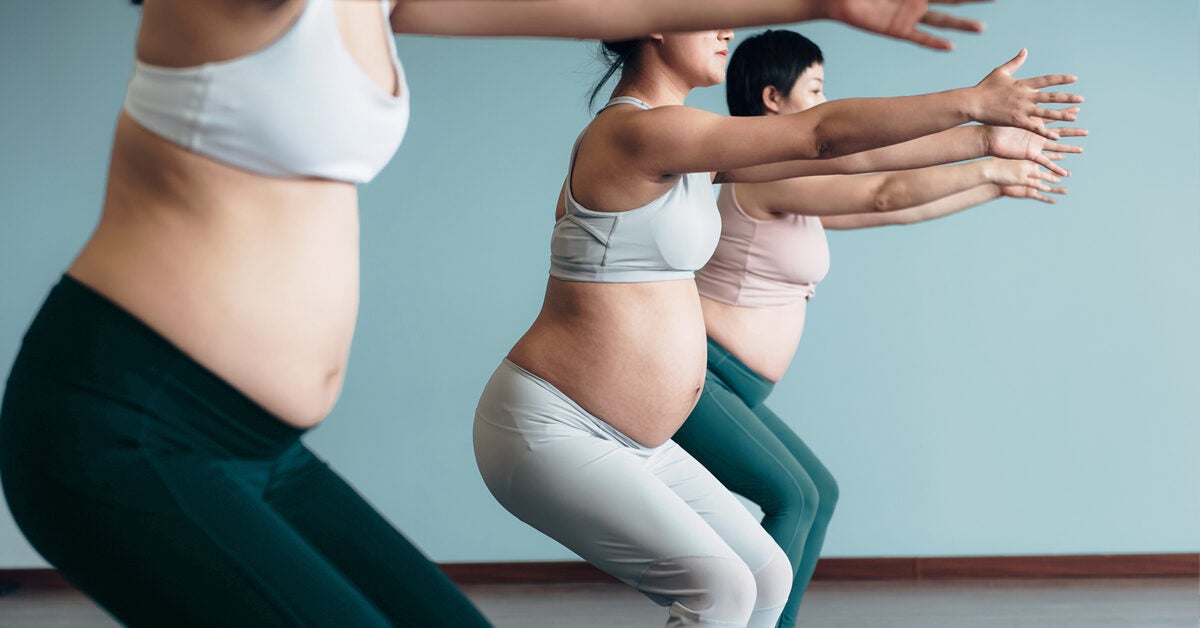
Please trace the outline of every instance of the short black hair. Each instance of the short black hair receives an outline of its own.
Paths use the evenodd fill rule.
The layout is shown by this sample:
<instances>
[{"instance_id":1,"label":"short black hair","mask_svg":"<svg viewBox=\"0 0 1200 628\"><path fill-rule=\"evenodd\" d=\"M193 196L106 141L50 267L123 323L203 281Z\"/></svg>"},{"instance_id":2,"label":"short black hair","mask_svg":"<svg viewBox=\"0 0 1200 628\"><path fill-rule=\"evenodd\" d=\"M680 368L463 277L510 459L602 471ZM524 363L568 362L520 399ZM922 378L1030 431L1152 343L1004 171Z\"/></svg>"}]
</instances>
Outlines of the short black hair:
<instances>
[{"instance_id":1,"label":"short black hair","mask_svg":"<svg viewBox=\"0 0 1200 628\"><path fill-rule=\"evenodd\" d=\"M787 30L768 30L748 38L735 49L729 62L726 79L726 101L731 116L755 116L764 114L762 96L765 87L774 86L785 95L790 93L800 75L814 64L823 64L824 59L820 48L813 42L799 33Z\"/></svg>"}]
</instances>

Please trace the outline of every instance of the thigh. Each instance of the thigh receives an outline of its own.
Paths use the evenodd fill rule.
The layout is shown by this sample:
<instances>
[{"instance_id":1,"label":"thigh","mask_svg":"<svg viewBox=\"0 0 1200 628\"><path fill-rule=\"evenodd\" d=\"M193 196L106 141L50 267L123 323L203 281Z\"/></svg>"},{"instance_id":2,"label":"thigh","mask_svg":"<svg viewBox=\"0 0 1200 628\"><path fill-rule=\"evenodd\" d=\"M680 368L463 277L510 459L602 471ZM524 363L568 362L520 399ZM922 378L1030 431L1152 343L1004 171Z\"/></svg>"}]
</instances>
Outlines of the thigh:
<instances>
[{"instance_id":1,"label":"thigh","mask_svg":"<svg viewBox=\"0 0 1200 628\"><path fill-rule=\"evenodd\" d=\"M731 490L769 509L781 502L812 493L815 489L806 467L793 450L780 437L781 432L795 442L800 440L773 414L775 429L764 422L763 418L726 387L710 377L706 382L700 399L685 423L673 439Z\"/></svg>"},{"instance_id":2,"label":"thigh","mask_svg":"<svg viewBox=\"0 0 1200 628\"><path fill-rule=\"evenodd\" d=\"M482 615L437 566L428 559L343 479L300 444L283 456L273 471L266 499L304 538L361 591L397 626L464 628L489 625Z\"/></svg>"},{"instance_id":3,"label":"thigh","mask_svg":"<svg viewBox=\"0 0 1200 628\"><path fill-rule=\"evenodd\" d=\"M123 622L131 625L220 626L387 626L387 622L374 606L260 497L266 468L261 461L219 459L195 453L146 447L138 440L153 419L121 403L74 389L60 389L52 382L24 378L5 400L2 421L2 478L11 513L30 543L66 577ZM118 420L122 429L103 431L97 428Z\"/></svg>"},{"instance_id":4,"label":"thigh","mask_svg":"<svg viewBox=\"0 0 1200 628\"><path fill-rule=\"evenodd\" d=\"M656 450L650 461L648 469L714 531L753 572L757 573L780 553L780 548L755 518L724 484L685 450L671 440Z\"/></svg>"},{"instance_id":5,"label":"thigh","mask_svg":"<svg viewBox=\"0 0 1200 628\"><path fill-rule=\"evenodd\" d=\"M789 453L791 457L800 464L818 490L821 500L830 502L837 499L837 486L833 475L806 443L780 418L763 403L752 410L763 426L767 428Z\"/></svg>"},{"instance_id":6,"label":"thigh","mask_svg":"<svg viewBox=\"0 0 1200 628\"><path fill-rule=\"evenodd\" d=\"M740 563L738 556L690 505L647 468L645 458L624 446L581 431L565 429L534 438L478 419L475 426L477 450L485 448L492 478L489 485L498 501L515 516L576 552L579 556L633 586L641 588L641 579L648 569L666 559L697 556L729 559Z\"/></svg>"}]
</instances>

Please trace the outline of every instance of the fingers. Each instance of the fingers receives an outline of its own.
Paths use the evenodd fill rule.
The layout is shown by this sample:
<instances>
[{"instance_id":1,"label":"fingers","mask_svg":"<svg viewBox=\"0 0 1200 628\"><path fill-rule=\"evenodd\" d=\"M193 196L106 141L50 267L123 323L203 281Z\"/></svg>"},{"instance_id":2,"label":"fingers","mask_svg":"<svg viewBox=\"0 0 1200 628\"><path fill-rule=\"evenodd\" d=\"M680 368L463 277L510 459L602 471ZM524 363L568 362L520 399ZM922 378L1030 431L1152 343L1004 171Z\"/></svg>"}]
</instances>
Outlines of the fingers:
<instances>
[{"instance_id":1,"label":"fingers","mask_svg":"<svg viewBox=\"0 0 1200 628\"><path fill-rule=\"evenodd\" d=\"M1044 186L1040 188L1036 188L1029 186L1024 186L1024 189L1012 195L1020 197L1022 191L1025 198L1029 198L1053 205L1057 201L1041 192L1057 194L1065 194L1066 190L1064 188Z\"/></svg>"},{"instance_id":2,"label":"fingers","mask_svg":"<svg viewBox=\"0 0 1200 628\"><path fill-rule=\"evenodd\" d=\"M1044 154L1039 154L1032 157L1032 160L1041 166L1060 176L1069 176L1069 171L1052 162L1053 158Z\"/></svg>"},{"instance_id":3,"label":"fingers","mask_svg":"<svg viewBox=\"0 0 1200 628\"><path fill-rule=\"evenodd\" d=\"M1060 183L1061 179L1060 177L1051 172L1039 169L1030 174L1029 177L1036 180L1047 181L1053 183ZM1050 187L1043 184L1037 184L1039 188L1048 190Z\"/></svg>"},{"instance_id":4,"label":"fingers","mask_svg":"<svg viewBox=\"0 0 1200 628\"><path fill-rule=\"evenodd\" d=\"M921 18L920 22L932 27L962 31L979 33L984 31L984 25L981 21L962 18L936 11L929 11Z\"/></svg>"},{"instance_id":5,"label":"fingers","mask_svg":"<svg viewBox=\"0 0 1200 628\"><path fill-rule=\"evenodd\" d=\"M1074 121L1076 116L1064 110L1057 110L1037 107L1031 115L1037 118L1042 118L1038 122L1044 125L1044 121ZM1059 130L1056 127L1055 132ZM1057 137L1051 139L1057 140Z\"/></svg>"},{"instance_id":6,"label":"fingers","mask_svg":"<svg viewBox=\"0 0 1200 628\"><path fill-rule=\"evenodd\" d=\"M1075 94L1071 94L1056 92L1035 92L1036 102L1061 103L1080 103L1084 101L1083 97ZM1079 108L1073 108L1077 112Z\"/></svg>"},{"instance_id":7,"label":"fingers","mask_svg":"<svg viewBox=\"0 0 1200 628\"><path fill-rule=\"evenodd\" d=\"M1069 127L1055 127L1061 137L1080 137L1089 135L1088 130L1083 128ZM1060 150L1060 152L1082 152L1083 148L1073 146L1060 144L1062 149L1055 148L1050 150ZM1069 110L1061 110L1063 111L1070 111Z\"/></svg>"},{"instance_id":8,"label":"fingers","mask_svg":"<svg viewBox=\"0 0 1200 628\"><path fill-rule=\"evenodd\" d=\"M1054 204L1057 200L1033 190L1030 190L1030 197L1043 202L1051 204ZM1054 194L1065 195L1068 191L1064 188L1058 187L1046 187L1040 191Z\"/></svg>"},{"instance_id":9,"label":"fingers","mask_svg":"<svg viewBox=\"0 0 1200 628\"><path fill-rule=\"evenodd\" d=\"M1083 148L1078 146L1063 144L1055 142L1047 142L1044 147L1043 150L1051 151L1058 154L1065 153L1070 153L1077 154L1083 152ZM1067 136L1066 129L1056 127L1056 130L1059 132L1060 136Z\"/></svg>"},{"instance_id":10,"label":"fingers","mask_svg":"<svg viewBox=\"0 0 1200 628\"><path fill-rule=\"evenodd\" d=\"M1014 58L1000 66L996 69L1011 75L1012 74L1023 65L1027 56L1027 50L1023 47L1018 54Z\"/></svg>"},{"instance_id":11,"label":"fingers","mask_svg":"<svg viewBox=\"0 0 1200 628\"><path fill-rule=\"evenodd\" d=\"M1068 107L1061 110L1073 114L1077 114L1080 112L1081 108L1077 106L1071 106L1073 107Z\"/></svg>"},{"instance_id":12,"label":"fingers","mask_svg":"<svg viewBox=\"0 0 1200 628\"><path fill-rule=\"evenodd\" d=\"M1075 83L1078 79L1076 76L1068 74L1050 74L1018 80L1018 83L1034 89L1041 89L1049 86L1070 84Z\"/></svg>"},{"instance_id":13,"label":"fingers","mask_svg":"<svg viewBox=\"0 0 1200 628\"><path fill-rule=\"evenodd\" d=\"M949 41L912 28L910 32L899 36L903 38L922 46L937 50L953 50L953 44Z\"/></svg>"},{"instance_id":14,"label":"fingers","mask_svg":"<svg viewBox=\"0 0 1200 628\"><path fill-rule=\"evenodd\" d=\"M1047 139L1056 141L1060 138L1053 128L1046 127L1039 122L1034 122L1020 127L1032 132Z\"/></svg>"}]
</instances>

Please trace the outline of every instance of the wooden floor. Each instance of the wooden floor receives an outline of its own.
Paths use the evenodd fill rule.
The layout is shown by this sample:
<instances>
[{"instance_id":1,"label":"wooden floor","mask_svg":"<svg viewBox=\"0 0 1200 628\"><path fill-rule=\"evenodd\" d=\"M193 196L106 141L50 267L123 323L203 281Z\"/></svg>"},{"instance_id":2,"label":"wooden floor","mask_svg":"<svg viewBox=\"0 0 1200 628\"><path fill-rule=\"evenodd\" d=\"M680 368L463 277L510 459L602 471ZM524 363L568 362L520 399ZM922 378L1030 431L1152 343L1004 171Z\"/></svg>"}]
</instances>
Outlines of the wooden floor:
<instances>
[{"instance_id":1,"label":"wooden floor","mask_svg":"<svg viewBox=\"0 0 1200 628\"><path fill-rule=\"evenodd\" d=\"M1196 628L1200 623L1200 581L1189 578L1140 579L948 580L860 582L821 581L813 583L802 608L800 626L821 628ZM644 628L664 625L665 611L621 584L565 584L561 585L471 585L463 588L498 628ZM109 628L117 625L84 596L68 590L20 590L0 597L0 627L34 627Z\"/></svg>"}]
</instances>

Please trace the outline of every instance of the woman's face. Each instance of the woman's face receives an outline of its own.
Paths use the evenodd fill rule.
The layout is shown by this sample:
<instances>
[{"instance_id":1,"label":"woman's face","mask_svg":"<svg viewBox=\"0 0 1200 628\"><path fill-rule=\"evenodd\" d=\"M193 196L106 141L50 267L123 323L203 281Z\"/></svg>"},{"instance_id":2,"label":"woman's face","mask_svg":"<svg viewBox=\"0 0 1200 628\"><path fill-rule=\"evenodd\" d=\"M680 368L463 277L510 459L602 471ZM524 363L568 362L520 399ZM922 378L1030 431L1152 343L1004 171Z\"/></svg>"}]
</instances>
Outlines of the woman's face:
<instances>
[{"instance_id":1,"label":"woman's face","mask_svg":"<svg viewBox=\"0 0 1200 628\"><path fill-rule=\"evenodd\" d=\"M724 81L730 42L734 35L732 30L714 30L697 32L662 34L660 43L662 56L669 66L675 70L692 86L697 87L715 85Z\"/></svg>"},{"instance_id":2,"label":"woman's face","mask_svg":"<svg viewBox=\"0 0 1200 628\"><path fill-rule=\"evenodd\" d=\"M788 95L780 101L778 113L782 114L797 113L823 103L827 100L823 91L824 79L823 64L815 63L805 70L797 79Z\"/></svg>"}]
</instances>

